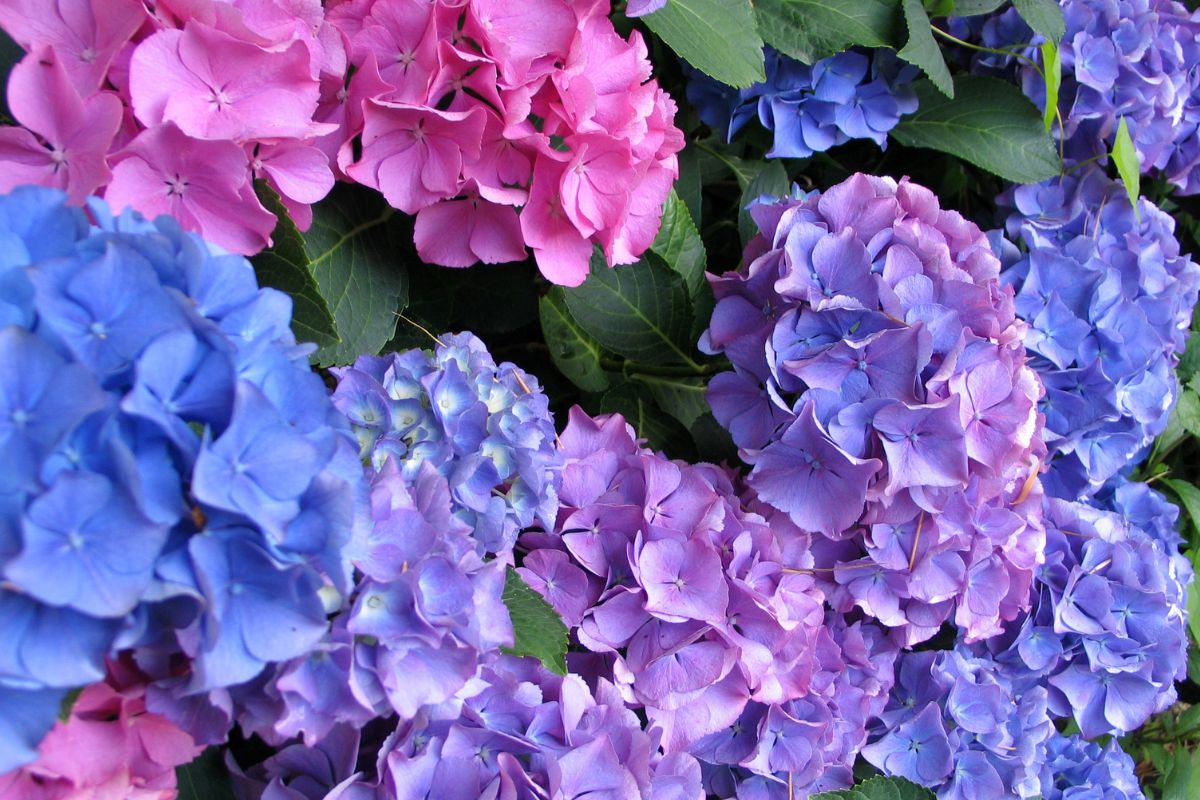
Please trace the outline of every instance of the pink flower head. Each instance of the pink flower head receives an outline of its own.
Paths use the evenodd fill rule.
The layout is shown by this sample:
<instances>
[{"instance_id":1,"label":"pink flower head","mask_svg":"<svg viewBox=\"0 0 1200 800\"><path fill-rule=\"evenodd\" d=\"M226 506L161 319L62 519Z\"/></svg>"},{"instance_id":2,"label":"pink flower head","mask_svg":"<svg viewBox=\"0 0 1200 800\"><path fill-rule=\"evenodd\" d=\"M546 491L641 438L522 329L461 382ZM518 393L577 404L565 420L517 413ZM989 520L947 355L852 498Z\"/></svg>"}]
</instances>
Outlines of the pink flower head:
<instances>
[{"instance_id":1,"label":"pink flower head","mask_svg":"<svg viewBox=\"0 0 1200 800\"><path fill-rule=\"evenodd\" d=\"M97 90L103 83L110 65L117 54L149 18L141 0L0 0L0 26L30 53L50 45L59 54L64 68L78 92L87 95Z\"/></svg>"},{"instance_id":2,"label":"pink flower head","mask_svg":"<svg viewBox=\"0 0 1200 800\"><path fill-rule=\"evenodd\" d=\"M68 719L57 724L41 743L37 762L0 777L0 795L9 800L170 800L176 797L176 767L191 761L203 750L191 737L168 720L146 710L144 676L129 666L112 663L106 681L86 687L75 701Z\"/></svg>"},{"instance_id":3,"label":"pink flower head","mask_svg":"<svg viewBox=\"0 0 1200 800\"><path fill-rule=\"evenodd\" d=\"M173 124L168 123L145 130L126 148L115 156L112 181L106 191L105 198L116 212L130 207L151 218L164 214L174 217L186 229L196 231L212 242L234 253L246 255L256 253L269 246L276 219L261 206L254 194L245 152L238 146L229 141L205 141L188 137Z\"/></svg>"},{"instance_id":4,"label":"pink flower head","mask_svg":"<svg viewBox=\"0 0 1200 800\"><path fill-rule=\"evenodd\" d=\"M8 100L13 113L24 128L0 128L0 192L7 192L19 184L30 183L67 190L71 203L80 203L111 177L105 157L121 122L123 105L115 95L104 92L81 98L55 50L45 47L27 55L13 70L9 79Z\"/></svg>"},{"instance_id":5,"label":"pink flower head","mask_svg":"<svg viewBox=\"0 0 1200 800\"><path fill-rule=\"evenodd\" d=\"M366 105L361 160L349 164L350 150L344 147L338 161L345 173L362 184L381 190L391 206L411 214L440 200L454 197L459 190L464 159L477 158L484 124L484 111L478 107L466 112L442 112L437 110L372 101Z\"/></svg>"},{"instance_id":6,"label":"pink flower head","mask_svg":"<svg viewBox=\"0 0 1200 800\"><path fill-rule=\"evenodd\" d=\"M139 121L147 127L172 121L185 133L195 138L243 142L256 139L305 138L327 131L312 122L319 95L319 83L310 75L310 55L302 43L294 43L282 52L271 52L204 25L190 24L183 30L162 30L138 46L132 60L130 89L133 108Z\"/></svg>"},{"instance_id":7,"label":"pink flower head","mask_svg":"<svg viewBox=\"0 0 1200 800\"><path fill-rule=\"evenodd\" d=\"M250 165L255 177L263 177L278 192L292 219L301 230L307 230L311 223L312 214L310 205L321 200L332 190L335 180L326 155L314 146L301 142L292 140L274 144L255 145L250 160Z\"/></svg>"},{"instance_id":8,"label":"pink flower head","mask_svg":"<svg viewBox=\"0 0 1200 800\"><path fill-rule=\"evenodd\" d=\"M467 267L479 262L493 264L520 261L527 255L517 214L513 207L492 203L474 193L461 199L445 200L420 210L416 217L414 236L418 253L424 261L450 267Z\"/></svg>"},{"instance_id":9,"label":"pink flower head","mask_svg":"<svg viewBox=\"0 0 1200 800\"><path fill-rule=\"evenodd\" d=\"M396 102L411 103L426 103L430 83L439 66L433 12L437 5L421 0L383 0L375 3L369 15L363 20L361 32L353 37L353 55L355 62L361 62L369 52L375 56L381 78L393 87L393 91L386 99Z\"/></svg>"}]
</instances>

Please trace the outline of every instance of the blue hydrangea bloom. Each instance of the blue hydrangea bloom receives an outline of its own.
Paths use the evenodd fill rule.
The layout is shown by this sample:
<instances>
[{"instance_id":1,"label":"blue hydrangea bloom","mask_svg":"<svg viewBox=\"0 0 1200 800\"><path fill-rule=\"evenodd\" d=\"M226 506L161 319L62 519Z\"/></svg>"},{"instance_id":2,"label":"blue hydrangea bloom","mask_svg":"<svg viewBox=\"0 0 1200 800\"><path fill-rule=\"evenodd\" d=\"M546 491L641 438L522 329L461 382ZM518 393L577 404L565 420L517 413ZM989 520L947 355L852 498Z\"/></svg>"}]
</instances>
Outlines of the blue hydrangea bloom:
<instances>
[{"instance_id":1,"label":"blue hydrangea bloom","mask_svg":"<svg viewBox=\"0 0 1200 800\"><path fill-rule=\"evenodd\" d=\"M1092 494L1123 469L1163 430L1178 390L1173 369L1184 346L1200 284L1200 268L1180 251L1172 218L1143 197L1138 200L1140 222L1120 185L1093 167L1070 177L1015 188L1004 199L1015 208L1008 221L1008 235L1023 245L1021 251L994 232L990 241L1007 266L1001 278L1016 288L1016 312L1030 327L1024 340L1047 391L1039 406L1046 419L1046 441L1054 462L1044 479L1048 494L1071 499Z\"/></svg>"},{"instance_id":2,"label":"blue hydrangea bloom","mask_svg":"<svg viewBox=\"0 0 1200 800\"><path fill-rule=\"evenodd\" d=\"M1144 796L1136 778L1133 759L1113 740L1104 746L1088 741L1077 735L1065 736L1057 734L1048 742L1046 767L1047 777L1043 782L1041 797L1045 800L1143 800Z\"/></svg>"},{"instance_id":3,"label":"blue hydrangea bloom","mask_svg":"<svg viewBox=\"0 0 1200 800\"><path fill-rule=\"evenodd\" d=\"M345 592L350 570L343 550L368 522L366 484L349 427L338 415L290 330L291 299L259 286L248 261L218 251L166 218L151 223L130 212L115 218L99 200L84 209L68 207L63 193L27 187L0 198L0 590L0 691L6 707L21 711L0 727L0 773L22 764L54 718L65 691L102 678L106 656L128 648L151 678L158 711L183 720L185 696L202 697L254 678L266 665L307 652L326 632L325 599Z\"/></svg>"},{"instance_id":4,"label":"blue hydrangea bloom","mask_svg":"<svg viewBox=\"0 0 1200 800\"><path fill-rule=\"evenodd\" d=\"M1158 171L1187 195L1200 192L1200 41L1200 12L1190 11L1177 0L1060 0L1066 23L1066 33L1059 46L1063 78L1058 101L1062 122L1055 132L1062 139L1067 162L1078 163L1110 152L1121 119L1126 120L1143 172ZM1015 8L990 17L957 20L956 31L991 48L1005 49L1043 41L1022 20ZM981 72L1012 74L1032 101L1044 108L1046 95L1044 80L1030 64L1006 57L989 54L976 56L975 69ZM1025 54L1037 59L1036 51L1030 48Z\"/></svg>"},{"instance_id":5,"label":"blue hydrangea bloom","mask_svg":"<svg viewBox=\"0 0 1200 800\"><path fill-rule=\"evenodd\" d=\"M482 342L471 334L443 335L433 351L413 350L385 357L360 357L352 367L334 371L340 379L332 400L352 423L364 457L378 469L389 459L395 461L406 481L414 481L423 464L432 464L449 484L456 517L470 529L481 554L510 552L520 530L539 523L545 530L553 527L558 505L557 486L563 458L555 446L555 431L547 400L535 378L509 362L497 365Z\"/></svg>"},{"instance_id":6,"label":"blue hydrangea bloom","mask_svg":"<svg viewBox=\"0 0 1200 800\"><path fill-rule=\"evenodd\" d=\"M808 66L767 46L764 52L767 79L744 89L733 89L686 65L688 99L706 124L730 140L753 120L774 134L774 147L766 154L768 158L794 157L802 159L853 139L870 139L885 148L888 134L903 115L916 111L917 99L909 84L918 76L916 68L903 64L889 51L845 51Z\"/></svg>"}]
</instances>

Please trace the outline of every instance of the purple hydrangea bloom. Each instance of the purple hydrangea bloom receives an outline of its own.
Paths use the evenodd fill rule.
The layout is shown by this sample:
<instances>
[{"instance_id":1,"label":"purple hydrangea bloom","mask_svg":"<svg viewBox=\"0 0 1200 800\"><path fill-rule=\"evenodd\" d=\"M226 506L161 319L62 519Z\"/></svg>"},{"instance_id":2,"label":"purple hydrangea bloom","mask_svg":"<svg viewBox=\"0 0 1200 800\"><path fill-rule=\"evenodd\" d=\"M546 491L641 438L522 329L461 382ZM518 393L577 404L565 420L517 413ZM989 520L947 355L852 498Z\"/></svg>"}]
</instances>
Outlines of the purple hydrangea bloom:
<instances>
[{"instance_id":1,"label":"purple hydrangea bloom","mask_svg":"<svg viewBox=\"0 0 1200 800\"><path fill-rule=\"evenodd\" d=\"M667 0L630 0L627 5L625 11L626 16L633 18L647 15L662 8L667 5Z\"/></svg>"},{"instance_id":2,"label":"purple hydrangea bloom","mask_svg":"<svg viewBox=\"0 0 1200 800\"><path fill-rule=\"evenodd\" d=\"M1026 343L1047 390L1040 406L1046 421L1046 442L1055 461L1045 480L1048 493L1070 499L1092 494L1131 462L1164 429L1178 389L1173 369L1183 348L1200 286L1200 268L1180 251L1172 218L1144 198L1138 200L1139 222L1121 186L1093 167L1077 175L1040 184L1017 187L1005 198L1015 209L1008 221L1009 236L1025 245L1022 252L993 234L992 241L1008 265L1001 279L1016 288L1016 311L1030 325Z\"/></svg>"},{"instance_id":3,"label":"purple hydrangea bloom","mask_svg":"<svg viewBox=\"0 0 1200 800\"><path fill-rule=\"evenodd\" d=\"M593 419L575 408L561 437L565 462L557 526L552 531L525 533L520 542L528 552L518 572L559 611L583 647L603 655L605 667L628 706L643 710L669 754L688 752L710 767L705 782L715 792L723 776L756 775L773 784L790 774L793 787L812 788L820 780L849 782L851 764L865 737L865 721L883 705L895 650L878 629L862 623L847 627L837 614L826 618L821 591L815 586L807 535L776 509L762 509L779 519L770 521L744 505L728 475L714 466L671 461L640 446L632 430L619 415Z\"/></svg>"},{"instance_id":4,"label":"purple hydrangea bloom","mask_svg":"<svg viewBox=\"0 0 1200 800\"><path fill-rule=\"evenodd\" d=\"M686 65L688 99L706 124L730 140L753 119L774 135L774 145L767 158L806 157L854 139L870 139L885 149L888 132L897 125L902 116L916 111L917 101L910 84L917 76L917 68L904 64L890 51L848 51L820 60L810 67L769 47L764 49L766 80L744 89L733 89Z\"/></svg>"},{"instance_id":5,"label":"purple hydrangea bloom","mask_svg":"<svg viewBox=\"0 0 1200 800\"><path fill-rule=\"evenodd\" d=\"M1110 153L1120 121L1126 120L1143 172L1159 171L1185 194L1200 193L1200 71L1200 14L1173 0L1060 0L1066 22L1066 34L1059 46L1063 77L1059 98L1062 126L1055 131L1063 140L1065 156L1072 164ZM1041 42L1013 8L970 26L985 46L1001 49ZM977 72L1015 71L1026 95L1043 108L1045 104L1045 83L1032 66L1003 56L983 55L976 62Z\"/></svg>"},{"instance_id":6,"label":"purple hydrangea bloom","mask_svg":"<svg viewBox=\"0 0 1200 800\"><path fill-rule=\"evenodd\" d=\"M312 348L297 344L289 327L292 301L284 294L260 287L247 260L220 252L164 217L153 224L130 212L115 218L100 200L72 209L59 192L26 187L0 198L0 287L0 620L0 690L22 714L0 730L0 773L28 760L65 690L102 679L104 657L127 648L155 681L151 689L158 711L179 720L191 698L231 703L228 689L260 675L266 666L306 653L327 629L323 597L345 590L349 567L343 549L367 522L366 486L352 437L307 361ZM208 738L221 738L229 720L214 720Z\"/></svg>"},{"instance_id":7,"label":"purple hydrangea bloom","mask_svg":"<svg viewBox=\"0 0 1200 800\"><path fill-rule=\"evenodd\" d=\"M1074 716L1085 738L1131 731L1176 701L1174 682L1186 676L1187 621L1187 589L1192 577L1191 564L1174 547L1125 522L1120 514L1083 503L1047 498L1045 519L1047 532L1046 562L1039 572L1034 606L1025 618L986 646L1015 680L1027 686L1042 685L1048 690L1048 708L1055 717Z\"/></svg>"},{"instance_id":8,"label":"purple hydrangea bloom","mask_svg":"<svg viewBox=\"0 0 1200 800\"><path fill-rule=\"evenodd\" d=\"M700 348L729 356L735 371L712 381L707 395L716 419L730 430L752 470L747 480L760 501L786 512L797 526L812 534L816 574L834 610L844 613L859 609L892 629L908 646L927 639L951 616L973 642L995 634L1025 606L1042 547L1038 474L1044 449L1036 406L1042 390L1021 343L1025 328L1015 317L1011 291L999 283L1000 264L979 229L956 213L940 209L933 193L910 182L857 175L830 190L756 205L750 210L762 233L748 245L743 269L712 279L717 303Z\"/></svg>"},{"instance_id":9,"label":"purple hydrangea bloom","mask_svg":"<svg viewBox=\"0 0 1200 800\"><path fill-rule=\"evenodd\" d=\"M1104 746L1088 741L1077 735L1065 736L1056 734L1048 743L1046 770L1050 775L1043 783L1041 796L1046 800L1144 800L1134 771L1135 765L1132 758L1122 750L1118 742L1114 739Z\"/></svg>"},{"instance_id":10,"label":"purple hydrangea bloom","mask_svg":"<svg viewBox=\"0 0 1200 800\"><path fill-rule=\"evenodd\" d=\"M1039 797L1047 742L1055 732L1047 708L1047 694L1045 688L1024 686L1010 678L1002 667L989 657L961 647L955 650L905 653L900 659L893 696L872 728L872 743L863 749L864 757L884 773L903 777L936 790L940 800L972 800Z\"/></svg>"},{"instance_id":11,"label":"purple hydrangea bloom","mask_svg":"<svg viewBox=\"0 0 1200 800\"><path fill-rule=\"evenodd\" d=\"M685 753L662 754L656 730L644 731L636 714L626 707L616 686L601 677L590 687L579 675L553 676L533 660L505 656L484 670L456 713L441 716L424 714L400 723L380 746L370 749L374 766L357 758L357 733L339 727L318 747L292 745L254 770L247 797L295 797L269 794L271 785L295 787L307 798L438 798L442 800L477 800L482 797L532 797L665 800L703 800L700 765ZM349 775L358 759L362 771Z\"/></svg>"},{"instance_id":12,"label":"purple hydrangea bloom","mask_svg":"<svg viewBox=\"0 0 1200 800\"><path fill-rule=\"evenodd\" d=\"M423 464L432 464L449 483L456 517L469 526L481 553L502 553L510 551L519 531L536 523L551 526L557 505L556 482L562 459L555 448L555 432L547 400L535 378L508 362L497 365L482 342L471 334L443 335L434 351L413 350L385 357L362 356L353 367L335 370L340 380L333 396L335 405L351 420L365 456L378 470L388 458L396 461L405 479L412 481Z\"/></svg>"}]
</instances>

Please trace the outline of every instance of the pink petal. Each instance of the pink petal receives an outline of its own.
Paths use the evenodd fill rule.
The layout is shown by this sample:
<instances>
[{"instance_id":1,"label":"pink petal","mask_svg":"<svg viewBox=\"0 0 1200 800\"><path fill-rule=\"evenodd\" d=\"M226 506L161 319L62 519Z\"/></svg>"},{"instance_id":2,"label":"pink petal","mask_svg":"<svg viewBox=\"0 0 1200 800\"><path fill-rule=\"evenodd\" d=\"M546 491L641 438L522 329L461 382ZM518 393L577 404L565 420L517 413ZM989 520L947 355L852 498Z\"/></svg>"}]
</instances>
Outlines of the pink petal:
<instances>
[{"instance_id":1,"label":"pink petal","mask_svg":"<svg viewBox=\"0 0 1200 800\"><path fill-rule=\"evenodd\" d=\"M439 202L422 209L417 213L414 228L414 239L418 254L423 261L447 267L467 267L476 263L477 259L470 245L470 235L475 222L470 200L451 200Z\"/></svg>"},{"instance_id":2,"label":"pink petal","mask_svg":"<svg viewBox=\"0 0 1200 800\"><path fill-rule=\"evenodd\" d=\"M525 259L527 254L517 213L512 207L505 205L498 205L482 199L476 202L474 230L470 237L471 248L482 263L493 264L521 261Z\"/></svg>"},{"instance_id":3,"label":"pink petal","mask_svg":"<svg viewBox=\"0 0 1200 800\"><path fill-rule=\"evenodd\" d=\"M264 145L259 150L258 158L263 169L270 177L273 184L282 195L300 203L309 204L317 202L325 197L333 187L334 177L325 154L314 147L298 143L286 143L274 146Z\"/></svg>"}]
</instances>

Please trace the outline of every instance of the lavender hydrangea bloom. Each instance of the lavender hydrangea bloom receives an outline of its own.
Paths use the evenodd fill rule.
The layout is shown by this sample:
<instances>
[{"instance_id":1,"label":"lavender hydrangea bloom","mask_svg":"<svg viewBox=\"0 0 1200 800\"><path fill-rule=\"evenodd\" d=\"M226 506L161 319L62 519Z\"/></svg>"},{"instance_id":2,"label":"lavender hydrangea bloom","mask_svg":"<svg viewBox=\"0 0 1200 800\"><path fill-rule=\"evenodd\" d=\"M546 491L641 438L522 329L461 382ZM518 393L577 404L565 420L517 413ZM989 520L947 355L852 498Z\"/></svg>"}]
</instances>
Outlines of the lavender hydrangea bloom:
<instances>
[{"instance_id":1,"label":"lavender hydrangea bloom","mask_svg":"<svg viewBox=\"0 0 1200 800\"><path fill-rule=\"evenodd\" d=\"M4 632L0 689L23 712L13 725L0 728L0 772L28 761L31 732L43 733L56 715L35 713L37 705L102 676L104 657L128 648L152 677L156 711L181 720L193 698L230 704L228 688L252 679L268 665L305 653L327 630L323 597L344 591L349 572L343 549L367 521L366 487L349 428L339 417L290 330L291 300L281 293L259 287L248 261L219 252L164 217L153 224L130 212L115 218L100 200L72 209L59 192L26 187L0 198L0 237L5 243L0 283L5 287L0 332L0 630ZM223 736L229 717L212 722L210 738Z\"/></svg>"},{"instance_id":2,"label":"lavender hydrangea bloom","mask_svg":"<svg viewBox=\"0 0 1200 800\"><path fill-rule=\"evenodd\" d=\"M335 371L340 380L333 399L336 406L351 420L364 454L378 470L387 459L395 459L406 479L412 481L423 463L432 463L449 483L457 517L469 526L481 553L509 552L520 530L536 523L551 527L557 505L556 482L562 459L555 448L555 433L546 398L535 378L509 363L496 364L482 342L470 334L441 336L433 353L417 349L383 358L363 356L351 367Z\"/></svg>"},{"instance_id":3,"label":"lavender hydrangea bloom","mask_svg":"<svg viewBox=\"0 0 1200 800\"><path fill-rule=\"evenodd\" d=\"M1192 566L1174 547L1125 522L1120 514L1083 503L1046 498L1047 556L1035 586L1036 602L1026 618L986 646L1018 683L1047 687L1049 712L1058 717L1074 716L1085 738L1131 731L1175 701L1174 682L1186 676L1186 606Z\"/></svg>"},{"instance_id":4,"label":"lavender hydrangea bloom","mask_svg":"<svg viewBox=\"0 0 1200 800\"><path fill-rule=\"evenodd\" d=\"M1029 587L1042 550L1038 472L1044 448L1036 405L1042 389L1020 343L1026 327L1015 317L1011 291L999 283L1000 264L979 229L954 212L942 210L932 192L905 181L857 175L822 194L805 194L751 207L762 234L748 245L743 269L712 279L717 303L700 348L729 356L735 371L710 383L708 398L716 419L730 430L752 470L747 480L760 501L786 512L795 524L814 536L812 552L828 600L837 612L861 611L896 630L897 639L908 646L928 638L951 616L973 642L996 634L1029 603Z\"/></svg>"},{"instance_id":5,"label":"lavender hydrangea bloom","mask_svg":"<svg viewBox=\"0 0 1200 800\"><path fill-rule=\"evenodd\" d=\"M688 98L706 124L730 140L753 119L774 135L774 145L767 158L806 157L854 139L869 139L886 148L888 132L897 125L902 116L916 111L917 98L910 85L919 73L886 50L843 52L808 66L769 47L764 49L766 80L744 89L734 89L685 64Z\"/></svg>"},{"instance_id":6,"label":"lavender hydrangea bloom","mask_svg":"<svg viewBox=\"0 0 1200 800\"><path fill-rule=\"evenodd\" d=\"M667 800L703 800L700 766L684 753L662 754L655 731L645 732L635 714L625 706L618 688L601 677L591 688L577 675L553 676L532 659L502 658L484 670L458 713L438 717L425 715L401 723L378 749L375 768L349 776L347 766L356 760L342 744L357 744L357 735L339 727L319 750L295 744L254 771L257 785L311 785L319 791L305 796L336 798L436 797L448 800L475 800L484 796Z\"/></svg>"},{"instance_id":7,"label":"lavender hydrangea bloom","mask_svg":"<svg viewBox=\"0 0 1200 800\"><path fill-rule=\"evenodd\" d=\"M925 651L904 654L898 664L896 685L889 703L872 728L872 743L863 749L865 758L886 774L901 776L936 790L940 800L971 800L1038 797L1047 744L1054 731L1047 709L1047 694L1043 687L1027 687L1010 678L1001 666L989 657L961 647L946 652Z\"/></svg>"},{"instance_id":8,"label":"lavender hydrangea bloom","mask_svg":"<svg viewBox=\"0 0 1200 800\"><path fill-rule=\"evenodd\" d=\"M1046 768L1050 779L1043 781L1042 796L1045 800L1144 800L1135 772L1133 759L1123 751L1115 739L1103 747L1093 742L1088 742L1078 735L1066 736L1055 734L1048 743Z\"/></svg>"},{"instance_id":9,"label":"lavender hydrangea bloom","mask_svg":"<svg viewBox=\"0 0 1200 800\"><path fill-rule=\"evenodd\" d=\"M1060 0L1067 28L1059 49L1063 75L1059 98L1062 126L1055 132L1062 138L1067 161L1076 163L1109 153L1121 119L1127 123L1143 172L1159 171L1185 194L1200 193L1200 69L1200 12L1188 11L1184 4L1173 0ZM1042 41L1023 22L1015 9L1009 9L975 26L984 45L1001 49ZM1045 106L1045 83L1033 67L1015 60L986 54L976 61L977 72L1015 71L1025 92L1038 106Z\"/></svg>"},{"instance_id":10,"label":"lavender hydrangea bloom","mask_svg":"<svg viewBox=\"0 0 1200 800\"><path fill-rule=\"evenodd\" d=\"M993 244L1009 264L1001 278L1016 289L1016 311L1030 326L1025 345L1035 356L1032 362L1047 386L1040 408L1046 419L1046 441L1055 461L1045 480L1049 494L1071 499L1092 494L1131 462L1164 428L1178 390L1172 368L1183 349L1200 285L1200 268L1180 251L1172 218L1144 198L1139 199L1140 222L1125 197L1123 188L1095 168L1043 184L1016 187L1006 199L1015 209L1008 221L1008 234L1025 245L1023 253L993 234Z\"/></svg>"},{"instance_id":11,"label":"lavender hydrangea bloom","mask_svg":"<svg viewBox=\"0 0 1200 800\"><path fill-rule=\"evenodd\" d=\"M583 646L601 655L625 702L641 710L662 735L666 753L690 753L707 766L706 786L715 793L724 777L756 775L773 784L790 772L794 787L809 788L824 780L849 782L851 764L864 739L866 719L882 707L895 647L872 625L846 625L837 614L826 618L808 550L808 536L777 510L763 506L771 521L745 506L727 475L717 467L672 461L640 447L631 428L618 415L593 419L575 408L561 437L565 457L558 523L551 532L525 534L520 542L528 552L519 573L558 610Z\"/></svg>"}]
</instances>

